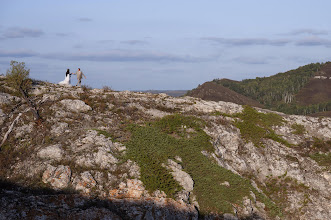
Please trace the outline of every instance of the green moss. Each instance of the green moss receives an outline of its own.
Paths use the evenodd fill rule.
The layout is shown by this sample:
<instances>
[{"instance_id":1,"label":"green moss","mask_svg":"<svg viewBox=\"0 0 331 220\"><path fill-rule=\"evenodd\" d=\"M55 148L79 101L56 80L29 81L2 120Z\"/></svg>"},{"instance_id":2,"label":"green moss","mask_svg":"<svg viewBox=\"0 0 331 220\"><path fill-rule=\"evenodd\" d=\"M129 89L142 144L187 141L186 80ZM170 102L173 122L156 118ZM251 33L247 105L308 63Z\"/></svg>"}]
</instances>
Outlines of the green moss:
<instances>
[{"instance_id":1,"label":"green moss","mask_svg":"<svg viewBox=\"0 0 331 220\"><path fill-rule=\"evenodd\" d=\"M264 147L263 138L271 139L275 141L279 142L287 146L291 146L288 142L282 138L273 131L272 126L281 125L284 123L283 118L279 115L272 113L266 113L268 114L261 113L249 106L244 106L243 112L235 114L231 117L236 117L240 119L235 121L235 126L239 128L242 136L247 142L251 141L255 146L260 147Z\"/></svg>"},{"instance_id":2,"label":"green moss","mask_svg":"<svg viewBox=\"0 0 331 220\"><path fill-rule=\"evenodd\" d=\"M132 134L131 139L127 144L127 157L137 162L141 168L141 179L144 183L146 188L151 191L159 189L165 192L168 196L172 196L181 189L180 185L175 181L167 169L161 165L167 163L167 159L173 159L177 156L182 157L182 162L183 170L189 174L194 180L194 193L197 197L200 208L202 214L211 212L218 213L224 213L233 212L233 205L242 203L243 196L250 197L250 191L254 192L260 201L264 202L269 210L275 210L270 212L273 216L280 215L279 209L266 197L260 193L245 179L220 166L201 153L202 151L213 152L214 150L209 137L202 129L205 124L203 121L194 117L188 117L180 115L169 115L158 121L149 123L145 126L132 125L129 128ZM229 186L221 185L226 181L231 185Z\"/></svg>"},{"instance_id":3,"label":"green moss","mask_svg":"<svg viewBox=\"0 0 331 220\"><path fill-rule=\"evenodd\" d=\"M322 154L320 153L314 153L316 154L311 154L310 157L317 162L320 166L324 166L331 167L331 153Z\"/></svg>"}]
</instances>

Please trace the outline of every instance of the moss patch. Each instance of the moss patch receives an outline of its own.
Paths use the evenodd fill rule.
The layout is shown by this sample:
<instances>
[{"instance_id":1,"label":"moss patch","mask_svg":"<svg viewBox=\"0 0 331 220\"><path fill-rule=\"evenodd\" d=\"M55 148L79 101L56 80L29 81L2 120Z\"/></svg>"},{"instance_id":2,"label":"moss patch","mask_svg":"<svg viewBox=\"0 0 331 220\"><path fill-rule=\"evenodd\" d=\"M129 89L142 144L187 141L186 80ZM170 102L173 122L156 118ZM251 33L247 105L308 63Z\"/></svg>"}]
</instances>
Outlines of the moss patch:
<instances>
[{"instance_id":1,"label":"moss patch","mask_svg":"<svg viewBox=\"0 0 331 220\"><path fill-rule=\"evenodd\" d=\"M317 162L320 166L324 166L331 167L331 153L322 154L320 153L313 153L315 154L311 154L310 157L311 158Z\"/></svg>"},{"instance_id":2,"label":"moss patch","mask_svg":"<svg viewBox=\"0 0 331 220\"><path fill-rule=\"evenodd\" d=\"M287 146L291 146L288 142L282 138L273 131L272 126L281 126L284 122L283 118L279 115L272 113L266 113L268 114L261 113L249 106L244 106L243 112L232 115L232 117L236 117L240 119L235 121L235 126L239 128L242 136L247 142L251 141L255 146L260 147L264 147L263 138L271 139L275 141L279 142Z\"/></svg>"},{"instance_id":3,"label":"moss patch","mask_svg":"<svg viewBox=\"0 0 331 220\"><path fill-rule=\"evenodd\" d=\"M213 152L214 150L209 137L202 129L205 124L202 120L192 117L177 115L171 115L155 122L149 123L145 126L132 125L129 129L132 133L131 140L126 144L127 148L127 156L138 163L141 168L141 179L144 183L147 189L152 191L158 189L163 190L168 196L172 196L181 189L180 185L174 180L167 169L162 166L162 163L166 163L168 159L173 159L177 156L182 158L181 164L185 172L189 173L194 181L194 193L197 197L200 207L201 214L212 212L217 213L230 213L234 211L232 205L237 204L241 205L243 197L250 197L250 191L253 191L259 200L265 203L268 209L272 215L280 215L280 211L270 200L261 194L245 179L220 166L201 153L202 151ZM229 187L223 184L226 180L229 184Z\"/></svg>"}]
</instances>

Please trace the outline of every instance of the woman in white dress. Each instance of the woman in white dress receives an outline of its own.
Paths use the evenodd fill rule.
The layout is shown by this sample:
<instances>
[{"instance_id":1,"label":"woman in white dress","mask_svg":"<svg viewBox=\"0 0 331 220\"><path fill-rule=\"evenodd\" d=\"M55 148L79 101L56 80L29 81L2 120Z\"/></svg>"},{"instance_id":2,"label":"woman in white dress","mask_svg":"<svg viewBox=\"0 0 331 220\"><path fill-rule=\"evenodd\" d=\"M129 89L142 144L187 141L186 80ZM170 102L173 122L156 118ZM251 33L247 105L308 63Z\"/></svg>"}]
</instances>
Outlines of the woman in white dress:
<instances>
[{"instance_id":1,"label":"woman in white dress","mask_svg":"<svg viewBox=\"0 0 331 220\"><path fill-rule=\"evenodd\" d=\"M70 71L71 70L67 69L66 75L64 80L58 83L61 85L71 85L70 82L71 84L70 80L71 74L70 75Z\"/></svg>"}]
</instances>

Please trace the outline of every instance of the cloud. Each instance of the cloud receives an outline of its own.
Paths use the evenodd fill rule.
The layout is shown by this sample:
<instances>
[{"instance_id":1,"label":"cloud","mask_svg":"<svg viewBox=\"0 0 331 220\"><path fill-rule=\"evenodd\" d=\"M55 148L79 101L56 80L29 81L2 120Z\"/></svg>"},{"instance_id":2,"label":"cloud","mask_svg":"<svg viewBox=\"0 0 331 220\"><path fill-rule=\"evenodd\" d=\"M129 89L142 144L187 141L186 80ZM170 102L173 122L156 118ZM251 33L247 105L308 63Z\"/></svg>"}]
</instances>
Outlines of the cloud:
<instances>
[{"instance_id":1,"label":"cloud","mask_svg":"<svg viewBox=\"0 0 331 220\"><path fill-rule=\"evenodd\" d=\"M314 35L326 35L329 33L325 30L318 30L306 28L304 29L300 29L294 30L286 34L287 35L295 35L293 36L305 34Z\"/></svg>"},{"instance_id":2,"label":"cloud","mask_svg":"<svg viewBox=\"0 0 331 220\"><path fill-rule=\"evenodd\" d=\"M12 27L5 30L2 36L4 38L20 38L31 37L35 38L44 35L44 33L42 30L38 29L22 28L16 27Z\"/></svg>"},{"instance_id":3,"label":"cloud","mask_svg":"<svg viewBox=\"0 0 331 220\"><path fill-rule=\"evenodd\" d=\"M61 37L66 37L70 35L71 34L65 33L56 33L56 36Z\"/></svg>"},{"instance_id":4,"label":"cloud","mask_svg":"<svg viewBox=\"0 0 331 220\"><path fill-rule=\"evenodd\" d=\"M90 18L84 17L78 18L78 21L81 22L89 22L94 21Z\"/></svg>"},{"instance_id":5,"label":"cloud","mask_svg":"<svg viewBox=\"0 0 331 220\"><path fill-rule=\"evenodd\" d=\"M265 59L260 58L250 57L236 57L238 58L234 58L233 60L239 63L248 64L266 64L268 63L267 59L263 58Z\"/></svg>"},{"instance_id":6,"label":"cloud","mask_svg":"<svg viewBox=\"0 0 331 220\"><path fill-rule=\"evenodd\" d=\"M77 44L73 45L73 48L78 49L80 49L84 47L84 45L82 44Z\"/></svg>"},{"instance_id":7,"label":"cloud","mask_svg":"<svg viewBox=\"0 0 331 220\"><path fill-rule=\"evenodd\" d=\"M210 37L204 37L206 38L202 38L202 40L210 41L215 43L222 44L230 46L247 46L262 45L279 46L283 46L291 42L287 39L280 39L272 40L264 38L230 38Z\"/></svg>"},{"instance_id":8,"label":"cloud","mask_svg":"<svg viewBox=\"0 0 331 220\"><path fill-rule=\"evenodd\" d=\"M0 57L13 57L18 58L31 57L36 56L39 54L30 50L14 50L10 51L0 50Z\"/></svg>"},{"instance_id":9,"label":"cloud","mask_svg":"<svg viewBox=\"0 0 331 220\"><path fill-rule=\"evenodd\" d=\"M145 45L149 43L147 41L137 40L129 40L127 41L121 41L122 44L135 45Z\"/></svg>"},{"instance_id":10,"label":"cloud","mask_svg":"<svg viewBox=\"0 0 331 220\"><path fill-rule=\"evenodd\" d=\"M134 51L118 50L113 50L111 51L95 53L88 53L66 54L46 54L41 57L49 59L68 60L73 60L77 61L82 60L86 61L107 62L201 62L206 60L202 58L194 57L189 55L183 56L176 55L163 53Z\"/></svg>"},{"instance_id":11,"label":"cloud","mask_svg":"<svg viewBox=\"0 0 331 220\"><path fill-rule=\"evenodd\" d=\"M98 41L97 42L97 43L102 44L106 44L116 42L113 40L100 40Z\"/></svg>"},{"instance_id":12,"label":"cloud","mask_svg":"<svg viewBox=\"0 0 331 220\"><path fill-rule=\"evenodd\" d=\"M299 39L296 43L297 46L322 46L331 47L331 40L321 38L313 36L314 37L310 37L300 40Z\"/></svg>"},{"instance_id":13,"label":"cloud","mask_svg":"<svg viewBox=\"0 0 331 220\"><path fill-rule=\"evenodd\" d=\"M257 46L261 45L278 46L284 46L288 44L293 44L296 46L320 46L331 47L331 40L323 38L321 38L317 36L312 36L299 40L279 39L269 40L271 39L261 38L228 38L210 37L200 38L203 40L209 41L214 43L221 44L229 46ZM301 30L302 33L315 33L313 32L309 32L309 31L305 29L306 30Z\"/></svg>"}]
</instances>

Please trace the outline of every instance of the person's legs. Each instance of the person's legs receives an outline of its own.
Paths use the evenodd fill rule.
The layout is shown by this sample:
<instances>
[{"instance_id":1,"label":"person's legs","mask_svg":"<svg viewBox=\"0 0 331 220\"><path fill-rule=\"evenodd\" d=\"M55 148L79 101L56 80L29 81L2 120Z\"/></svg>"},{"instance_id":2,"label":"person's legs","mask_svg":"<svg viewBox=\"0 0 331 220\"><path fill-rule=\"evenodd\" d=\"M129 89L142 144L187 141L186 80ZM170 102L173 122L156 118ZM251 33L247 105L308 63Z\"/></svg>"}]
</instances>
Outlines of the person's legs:
<instances>
[{"instance_id":1,"label":"person's legs","mask_svg":"<svg viewBox=\"0 0 331 220\"><path fill-rule=\"evenodd\" d=\"M77 83L78 86L81 86L81 79L79 79Z\"/></svg>"}]
</instances>

